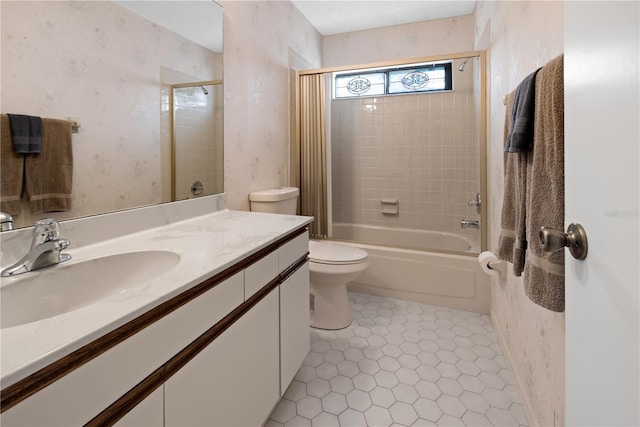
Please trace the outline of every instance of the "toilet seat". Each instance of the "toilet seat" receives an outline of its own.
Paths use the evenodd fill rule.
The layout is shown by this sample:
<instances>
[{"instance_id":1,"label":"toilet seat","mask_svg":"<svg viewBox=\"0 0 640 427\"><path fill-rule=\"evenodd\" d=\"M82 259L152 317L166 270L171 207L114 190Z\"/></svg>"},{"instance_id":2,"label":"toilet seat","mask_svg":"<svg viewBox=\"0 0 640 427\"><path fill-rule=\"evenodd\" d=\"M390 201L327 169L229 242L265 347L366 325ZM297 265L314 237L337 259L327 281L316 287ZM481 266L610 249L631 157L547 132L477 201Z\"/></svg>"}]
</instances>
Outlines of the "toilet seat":
<instances>
[{"instance_id":1,"label":"toilet seat","mask_svg":"<svg viewBox=\"0 0 640 427\"><path fill-rule=\"evenodd\" d=\"M321 241L311 240L309 243L309 260L314 263L333 265L349 265L362 263L366 261L367 257L367 252L361 249L347 245L326 241Z\"/></svg>"}]
</instances>

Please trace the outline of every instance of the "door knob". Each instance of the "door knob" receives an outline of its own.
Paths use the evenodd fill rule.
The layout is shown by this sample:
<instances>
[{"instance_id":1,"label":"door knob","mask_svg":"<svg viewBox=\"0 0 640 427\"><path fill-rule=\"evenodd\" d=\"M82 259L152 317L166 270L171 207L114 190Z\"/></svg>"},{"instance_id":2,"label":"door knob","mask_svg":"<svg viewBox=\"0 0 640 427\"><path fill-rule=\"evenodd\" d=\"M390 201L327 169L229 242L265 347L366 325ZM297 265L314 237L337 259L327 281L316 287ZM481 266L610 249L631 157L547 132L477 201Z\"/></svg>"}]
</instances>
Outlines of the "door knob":
<instances>
[{"instance_id":1,"label":"door knob","mask_svg":"<svg viewBox=\"0 0 640 427\"><path fill-rule=\"evenodd\" d=\"M574 258L581 260L586 259L588 248L588 244L585 229L579 224L571 223L567 229L567 233L543 226L539 229L539 238L543 251L552 252L567 247Z\"/></svg>"}]
</instances>

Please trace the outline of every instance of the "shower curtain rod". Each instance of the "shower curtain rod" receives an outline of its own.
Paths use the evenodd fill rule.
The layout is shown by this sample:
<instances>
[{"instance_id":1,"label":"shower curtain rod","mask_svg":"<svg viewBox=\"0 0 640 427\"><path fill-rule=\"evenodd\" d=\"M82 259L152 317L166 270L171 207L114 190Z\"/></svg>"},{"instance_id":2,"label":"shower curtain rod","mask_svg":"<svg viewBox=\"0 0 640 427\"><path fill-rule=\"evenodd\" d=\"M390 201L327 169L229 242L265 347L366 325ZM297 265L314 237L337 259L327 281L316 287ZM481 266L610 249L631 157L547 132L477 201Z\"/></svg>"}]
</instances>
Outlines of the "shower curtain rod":
<instances>
[{"instance_id":1,"label":"shower curtain rod","mask_svg":"<svg viewBox=\"0 0 640 427\"><path fill-rule=\"evenodd\" d=\"M356 64L344 66L339 66L320 68L316 69L302 70L298 71L298 75L307 75L329 73L347 71L370 68L378 68L398 66L410 63L433 62L437 61L461 59L476 57L480 58L484 53L484 51L469 51L453 54L436 55L428 57L409 58L401 60L384 61L372 63Z\"/></svg>"},{"instance_id":2,"label":"shower curtain rod","mask_svg":"<svg viewBox=\"0 0 640 427\"><path fill-rule=\"evenodd\" d=\"M184 88L202 86L215 85L219 85L223 84L223 80L210 80L206 81L201 81L175 84L171 85L171 87L176 88Z\"/></svg>"}]
</instances>

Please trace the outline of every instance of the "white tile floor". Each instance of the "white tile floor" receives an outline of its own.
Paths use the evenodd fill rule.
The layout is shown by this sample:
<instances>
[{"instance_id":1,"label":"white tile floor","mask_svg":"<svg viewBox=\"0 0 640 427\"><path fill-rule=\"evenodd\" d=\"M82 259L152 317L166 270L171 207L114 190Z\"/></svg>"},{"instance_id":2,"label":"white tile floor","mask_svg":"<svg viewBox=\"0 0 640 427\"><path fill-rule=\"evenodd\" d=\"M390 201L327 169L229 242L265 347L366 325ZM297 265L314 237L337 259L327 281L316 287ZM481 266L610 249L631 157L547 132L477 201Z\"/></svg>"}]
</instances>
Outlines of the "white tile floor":
<instances>
[{"instance_id":1,"label":"white tile floor","mask_svg":"<svg viewBox=\"0 0 640 427\"><path fill-rule=\"evenodd\" d=\"M348 328L338 331L311 330L311 350L292 383L267 422L266 427L287 426L344 426L528 426L521 398L488 316L476 313L350 292L353 322Z\"/></svg>"}]
</instances>

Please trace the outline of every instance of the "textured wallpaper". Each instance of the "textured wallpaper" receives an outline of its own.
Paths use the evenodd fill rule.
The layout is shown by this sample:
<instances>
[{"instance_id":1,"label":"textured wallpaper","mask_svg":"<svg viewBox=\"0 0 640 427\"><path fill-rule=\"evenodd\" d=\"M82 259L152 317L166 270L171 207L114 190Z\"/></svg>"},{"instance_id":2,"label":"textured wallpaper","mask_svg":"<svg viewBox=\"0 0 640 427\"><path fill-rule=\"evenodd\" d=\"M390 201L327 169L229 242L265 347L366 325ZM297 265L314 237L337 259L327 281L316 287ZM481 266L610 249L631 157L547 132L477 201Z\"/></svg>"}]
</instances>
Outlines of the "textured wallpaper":
<instances>
[{"instance_id":1,"label":"textured wallpaper","mask_svg":"<svg viewBox=\"0 0 640 427\"><path fill-rule=\"evenodd\" d=\"M478 49L489 49L488 74L490 79L488 99L489 114L488 133L488 186L489 250L497 251L503 190L503 131L505 108L503 104L503 96L515 89L522 79L539 67L563 52L563 3L558 1L494 2L478 2L474 15L476 19L476 45ZM564 342L564 313L551 312L532 303L524 293L522 277L514 277L509 264L507 281L493 278L491 313L492 319L513 364L512 368L519 380L528 409L527 415L532 426L564 425L564 365L565 361Z\"/></svg>"},{"instance_id":2,"label":"textured wallpaper","mask_svg":"<svg viewBox=\"0 0 640 427\"><path fill-rule=\"evenodd\" d=\"M321 36L289 1L222 1L225 20L224 34L225 56L225 189L230 209L249 209L249 192L289 184L290 123L296 119L290 115L290 59L291 51L315 68L321 66Z\"/></svg>"},{"instance_id":3,"label":"textured wallpaper","mask_svg":"<svg viewBox=\"0 0 640 427\"><path fill-rule=\"evenodd\" d=\"M323 67L348 65L391 60L404 59L468 51L473 50L473 15L462 16L387 27L328 36L323 38Z\"/></svg>"}]
</instances>

